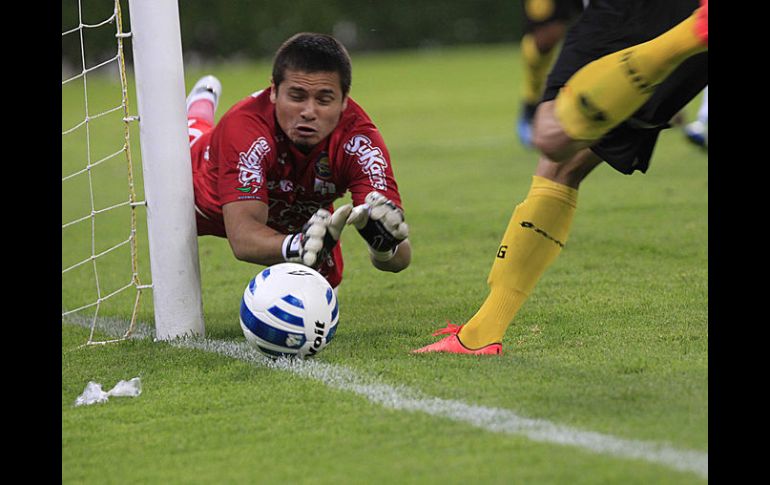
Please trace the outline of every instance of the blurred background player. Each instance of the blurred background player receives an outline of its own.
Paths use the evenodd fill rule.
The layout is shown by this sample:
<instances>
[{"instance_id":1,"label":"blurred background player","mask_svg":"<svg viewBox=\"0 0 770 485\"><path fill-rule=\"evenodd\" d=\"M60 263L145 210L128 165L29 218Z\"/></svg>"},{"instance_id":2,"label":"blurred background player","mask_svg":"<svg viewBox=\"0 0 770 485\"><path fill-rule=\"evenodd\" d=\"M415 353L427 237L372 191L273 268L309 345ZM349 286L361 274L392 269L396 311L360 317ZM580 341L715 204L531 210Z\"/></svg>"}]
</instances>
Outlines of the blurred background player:
<instances>
[{"instance_id":1,"label":"blurred background player","mask_svg":"<svg viewBox=\"0 0 770 485\"><path fill-rule=\"evenodd\" d=\"M708 85L703 92L703 97L697 115L696 120L684 125L683 128L685 135L690 142L696 145L704 148L708 148Z\"/></svg>"},{"instance_id":2,"label":"blurred background player","mask_svg":"<svg viewBox=\"0 0 770 485\"><path fill-rule=\"evenodd\" d=\"M585 0L521 0L524 35L521 40L522 66L521 103L519 117L517 121L517 134L521 143L527 147L532 147L532 123L537 106L543 94L546 78L562 40L569 26L583 10Z\"/></svg>"},{"instance_id":3,"label":"blurred background player","mask_svg":"<svg viewBox=\"0 0 770 485\"><path fill-rule=\"evenodd\" d=\"M446 337L413 352L442 352L462 354L502 354L502 336L546 269L555 260L566 243L576 208L579 184L603 160L621 173L646 172L660 131L670 126L669 121L708 84L708 2L691 0L652 0L633 2L622 0L592 0L576 23L568 32L556 63L549 75L543 99L535 114L533 143L541 153L527 198L515 208L496 254L488 279L489 295L474 316L463 325L450 324L433 335Z\"/></svg>"},{"instance_id":4,"label":"blurred background player","mask_svg":"<svg viewBox=\"0 0 770 485\"><path fill-rule=\"evenodd\" d=\"M243 99L230 108L214 126L214 116L223 86L214 76L205 76L196 83L187 99L197 230L198 234L227 238L236 259L262 265L295 262L317 269L336 290L342 279L343 263L339 239L345 224L353 224L368 244L372 264L382 271L399 272L411 263L411 250L400 197L388 150L380 133L365 111L349 95L351 84L351 62L346 48L330 35L303 33L286 40L275 55L270 86ZM351 191L353 204L346 204L334 210L333 202Z\"/></svg>"}]
</instances>

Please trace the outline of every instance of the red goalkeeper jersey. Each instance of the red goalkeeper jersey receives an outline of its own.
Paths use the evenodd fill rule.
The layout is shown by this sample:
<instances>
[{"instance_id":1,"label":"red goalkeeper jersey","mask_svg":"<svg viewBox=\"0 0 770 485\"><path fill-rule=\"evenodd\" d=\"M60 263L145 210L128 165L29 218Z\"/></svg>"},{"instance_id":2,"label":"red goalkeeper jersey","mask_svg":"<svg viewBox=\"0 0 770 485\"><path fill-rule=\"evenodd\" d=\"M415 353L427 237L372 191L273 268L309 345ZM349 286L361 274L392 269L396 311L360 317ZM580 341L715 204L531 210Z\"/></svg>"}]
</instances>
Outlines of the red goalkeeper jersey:
<instances>
[{"instance_id":1,"label":"red goalkeeper jersey","mask_svg":"<svg viewBox=\"0 0 770 485\"><path fill-rule=\"evenodd\" d=\"M402 207L387 148L378 130L364 110L350 98L336 129L307 155L299 151L284 134L276 121L274 105L269 98L269 88L246 98L235 105L222 117L218 124L195 141L191 149L198 234L226 237L222 211L222 205L248 200L262 201L269 206L267 226L287 235L297 232L320 207L333 211L333 202L350 191L354 205L363 204L365 197L372 190L378 191ZM334 287L341 281L342 263L339 243L331 260L323 264L320 270Z\"/></svg>"}]
</instances>

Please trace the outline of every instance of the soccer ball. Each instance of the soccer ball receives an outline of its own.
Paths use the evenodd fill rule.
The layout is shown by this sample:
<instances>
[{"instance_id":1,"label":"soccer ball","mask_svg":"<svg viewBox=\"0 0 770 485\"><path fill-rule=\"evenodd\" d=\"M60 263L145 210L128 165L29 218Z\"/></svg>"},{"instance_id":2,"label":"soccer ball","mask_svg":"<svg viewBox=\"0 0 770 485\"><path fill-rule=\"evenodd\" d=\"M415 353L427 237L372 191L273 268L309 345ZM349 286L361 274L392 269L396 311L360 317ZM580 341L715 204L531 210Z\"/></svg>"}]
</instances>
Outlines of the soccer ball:
<instances>
[{"instance_id":1,"label":"soccer ball","mask_svg":"<svg viewBox=\"0 0 770 485\"><path fill-rule=\"evenodd\" d=\"M339 319L337 296L326 279L318 272L306 266L294 263L281 263L266 268L250 281L243 294L240 310L240 324L247 341L268 357L280 357L285 356L303 358L316 355L327 346L334 336Z\"/></svg>"}]
</instances>

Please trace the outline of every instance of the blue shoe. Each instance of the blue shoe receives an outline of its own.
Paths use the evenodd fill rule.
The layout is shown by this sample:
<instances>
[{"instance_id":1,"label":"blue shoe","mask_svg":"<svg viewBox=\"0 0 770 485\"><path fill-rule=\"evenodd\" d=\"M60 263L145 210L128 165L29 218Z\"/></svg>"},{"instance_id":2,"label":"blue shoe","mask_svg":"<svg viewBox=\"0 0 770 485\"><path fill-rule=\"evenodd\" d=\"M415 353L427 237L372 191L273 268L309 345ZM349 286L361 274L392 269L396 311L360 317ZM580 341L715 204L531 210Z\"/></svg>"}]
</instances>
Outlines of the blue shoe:
<instances>
[{"instance_id":1,"label":"blue shoe","mask_svg":"<svg viewBox=\"0 0 770 485\"><path fill-rule=\"evenodd\" d=\"M684 131L687 138L690 142L700 147L707 148L708 142L708 127L702 121L695 121L684 126Z\"/></svg>"},{"instance_id":2,"label":"blue shoe","mask_svg":"<svg viewBox=\"0 0 770 485\"><path fill-rule=\"evenodd\" d=\"M529 103L523 103L519 117L517 121L517 134L520 141L526 148L533 148L532 139L532 125L537 105L527 104Z\"/></svg>"},{"instance_id":3,"label":"blue shoe","mask_svg":"<svg viewBox=\"0 0 770 485\"><path fill-rule=\"evenodd\" d=\"M518 119L517 126L517 134L520 141L524 146L528 148L532 148L532 125L531 121L522 116Z\"/></svg>"}]
</instances>

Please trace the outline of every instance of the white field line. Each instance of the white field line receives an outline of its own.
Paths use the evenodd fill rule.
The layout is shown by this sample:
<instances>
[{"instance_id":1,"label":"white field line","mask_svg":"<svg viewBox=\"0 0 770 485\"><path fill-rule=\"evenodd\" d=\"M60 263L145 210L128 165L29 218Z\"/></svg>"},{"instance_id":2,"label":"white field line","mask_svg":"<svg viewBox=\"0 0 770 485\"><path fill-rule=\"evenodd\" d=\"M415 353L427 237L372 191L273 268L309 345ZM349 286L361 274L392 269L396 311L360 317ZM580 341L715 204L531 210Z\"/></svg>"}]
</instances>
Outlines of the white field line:
<instances>
[{"instance_id":1,"label":"white field line","mask_svg":"<svg viewBox=\"0 0 770 485\"><path fill-rule=\"evenodd\" d=\"M576 447L590 452L622 458L642 460L685 472L691 472L708 480L708 452L678 449L663 443L625 439L557 424L546 420L526 418L506 409L467 404L462 401L429 396L417 390L404 386L387 384L343 366L325 363L317 360L271 359L266 358L247 343L196 338L186 338L167 341L172 346L211 352L273 369L290 372L302 377L318 381L334 389L354 393L386 408L422 413L463 423L492 432L523 436L535 441ZM126 322L103 321L99 323L100 330L110 332L110 327L121 328L117 333L122 335L126 327ZM91 320L68 319L68 323L90 326ZM144 328L136 337L146 337L152 333Z\"/></svg>"}]
</instances>

